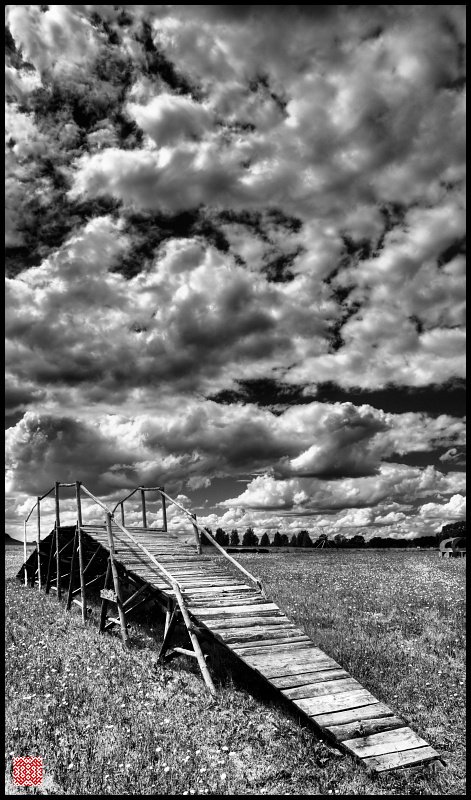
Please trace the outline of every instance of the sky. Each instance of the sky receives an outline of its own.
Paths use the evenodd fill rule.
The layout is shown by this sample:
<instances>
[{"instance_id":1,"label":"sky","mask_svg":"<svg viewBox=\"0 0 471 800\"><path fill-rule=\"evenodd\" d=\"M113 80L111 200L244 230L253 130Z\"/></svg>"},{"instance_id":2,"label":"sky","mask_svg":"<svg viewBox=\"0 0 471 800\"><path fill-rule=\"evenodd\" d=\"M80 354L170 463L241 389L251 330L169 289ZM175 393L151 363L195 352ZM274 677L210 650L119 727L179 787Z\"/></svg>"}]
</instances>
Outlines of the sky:
<instances>
[{"instance_id":1,"label":"sky","mask_svg":"<svg viewBox=\"0 0 471 800\"><path fill-rule=\"evenodd\" d=\"M81 481L107 504L138 485L161 486L212 529L323 533L418 537L465 517L464 316L465 30L464 5L120 5L6 5L6 532L21 538L25 513L55 481ZM74 520L71 491L64 493L64 514ZM50 501L43 503L45 534L52 518ZM183 522L175 507L168 513L172 526ZM137 523L137 507L130 506L128 520Z\"/></svg>"}]
</instances>

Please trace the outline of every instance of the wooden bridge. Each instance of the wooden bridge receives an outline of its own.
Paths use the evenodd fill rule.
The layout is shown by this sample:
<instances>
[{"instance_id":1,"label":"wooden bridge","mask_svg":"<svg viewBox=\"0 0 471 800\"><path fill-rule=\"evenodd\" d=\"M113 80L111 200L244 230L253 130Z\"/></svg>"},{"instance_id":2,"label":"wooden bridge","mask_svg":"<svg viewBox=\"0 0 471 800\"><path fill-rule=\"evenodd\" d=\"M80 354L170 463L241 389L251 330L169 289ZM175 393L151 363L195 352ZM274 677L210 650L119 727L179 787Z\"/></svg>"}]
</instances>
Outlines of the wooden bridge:
<instances>
[{"instance_id":1,"label":"wooden bridge","mask_svg":"<svg viewBox=\"0 0 471 800\"><path fill-rule=\"evenodd\" d=\"M200 643L208 638L219 642L284 696L326 738L376 772L414 766L441 759L440 755L387 706L365 689L334 660L317 647L301 628L290 620L277 605L267 597L261 582L226 552L196 521L196 517L167 495L162 487L139 487L117 503L111 511L79 482L68 484L56 483L51 490L37 500L24 523L25 562L18 575L27 584L55 592L59 600L63 597L69 610L74 602L81 608L83 621L87 616L87 594L93 586L100 589L101 605L100 630L105 631L119 625L124 646L130 645L127 623L128 614L144 603L154 600L166 614L164 636L158 657L161 662L170 656L182 654L196 658L206 685L213 695L216 691ZM59 492L62 487L76 487L77 525L63 526L60 521ZM194 543L188 540L188 530L168 531L167 526L166 503L172 503L188 516L193 530ZM54 492L55 502L55 523L53 532L44 539L40 538L41 501ZM142 527L125 526L124 502L140 491L142 507ZM146 492L158 492L162 506L162 526L158 529L147 525ZM84 524L81 499L84 493L104 510L104 524ZM27 559L26 526L35 508L37 512L36 550ZM189 642L187 648L172 646L177 623L182 623L188 634ZM202 536L206 536L225 560L202 552ZM121 522L113 515L119 506Z\"/></svg>"}]
</instances>

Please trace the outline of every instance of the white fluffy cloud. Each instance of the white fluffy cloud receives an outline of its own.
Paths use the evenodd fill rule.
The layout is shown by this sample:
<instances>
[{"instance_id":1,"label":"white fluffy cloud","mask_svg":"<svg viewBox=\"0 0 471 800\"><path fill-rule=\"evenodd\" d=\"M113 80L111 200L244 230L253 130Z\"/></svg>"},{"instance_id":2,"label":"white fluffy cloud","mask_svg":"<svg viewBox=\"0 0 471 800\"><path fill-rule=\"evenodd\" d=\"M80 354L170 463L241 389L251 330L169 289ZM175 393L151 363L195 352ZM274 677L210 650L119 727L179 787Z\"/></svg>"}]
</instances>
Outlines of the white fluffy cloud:
<instances>
[{"instance_id":1,"label":"white fluffy cloud","mask_svg":"<svg viewBox=\"0 0 471 800\"><path fill-rule=\"evenodd\" d=\"M242 399L229 405L216 402L245 382L278 382L314 397L318 383L368 390L437 386L464 375L464 109L462 6L7 6L6 18L15 46L7 39L6 238L13 265L7 284L7 358L9 478L13 492L37 492L56 477L83 477L106 495L139 481L168 483L174 491L200 495L218 478L244 481L206 515L209 524L248 525L254 519L267 526L297 530L305 518L323 528L416 531L463 513L461 473L397 463L418 454L448 468L462 457L465 421L446 413L387 413L367 404L309 402L262 407Z\"/></svg>"}]
</instances>

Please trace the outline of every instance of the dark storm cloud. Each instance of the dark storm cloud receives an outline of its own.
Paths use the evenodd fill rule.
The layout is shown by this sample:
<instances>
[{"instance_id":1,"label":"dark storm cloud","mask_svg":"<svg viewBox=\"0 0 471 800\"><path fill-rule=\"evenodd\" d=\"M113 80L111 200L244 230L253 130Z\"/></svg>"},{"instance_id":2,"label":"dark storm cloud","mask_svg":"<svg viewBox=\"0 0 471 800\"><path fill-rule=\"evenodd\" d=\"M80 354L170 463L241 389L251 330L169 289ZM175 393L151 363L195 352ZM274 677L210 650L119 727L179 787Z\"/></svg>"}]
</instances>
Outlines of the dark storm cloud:
<instances>
[{"instance_id":1,"label":"dark storm cloud","mask_svg":"<svg viewBox=\"0 0 471 800\"><path fill-rule=\"evenodd\" d=\"M323 523L336 527L426 525L463 512L462 477L404 463L420 454L450 469L464 444L464 422L454 381L464 379L464 82L462 6L28 6L7 7L6 226L8 263L6 360L14 425L8 431L11 491L40 491L38 476L52 480L79 473L104 494L138 481L166 481L177 493L208 484L215 476L250 481L224 512L225 521L249 520L243 508L276 509L260 518L277 526L277 509L328 512Z\"/></svg>"}]
</instances>

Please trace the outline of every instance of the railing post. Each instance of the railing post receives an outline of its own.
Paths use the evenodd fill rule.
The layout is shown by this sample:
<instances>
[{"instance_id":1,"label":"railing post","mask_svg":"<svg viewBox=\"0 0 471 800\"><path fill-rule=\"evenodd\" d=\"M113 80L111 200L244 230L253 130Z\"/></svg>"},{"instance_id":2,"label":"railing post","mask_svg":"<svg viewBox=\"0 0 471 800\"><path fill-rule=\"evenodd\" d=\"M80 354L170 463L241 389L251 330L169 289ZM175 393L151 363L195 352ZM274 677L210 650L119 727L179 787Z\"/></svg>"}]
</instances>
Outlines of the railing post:
<instances>
[{"instance_id":1,"label":"railing post","mask_svg":"<svg viewBox=\"0 0 471 800\"><path fill-rule=\"evenodd\" d=\"M112 530L112 518L111 513L107 512L106 515L106 524L110 554L111 569L113 578L114 590L117 601L118 613L120 621L122 639L125 647L130 647L130 641L125 618L125 614L123 610L119 580L115 559L114 544Z\"/></svg>"},{"instance_id":2,"label":"railing post","mask_svg":"<svg viewBox=\"0 0 471 800\"><path fill-rule=\"evenodd\" d=\"M76 492L77 516L77 522L80 528L83 524L82 520L81 497L81 484L80 480L75 482Z\"/></svg>"},{"instance_id":3,"label":"railing post","mask_svg":"<svg viewBox=\"0 0 471 800\"><path fill-rule=\"evenodd\" d=\"M39 495L37 498L37 554L38 576L38 590L41 590L42 586L41 571L40 543L40 501L41 499Z\"/></svg>"},{"instance_id":4,"label":"railing post","mask_svg":"<svg viewBox=\"0 0 471 800\"><path fill-rule=\"evenodd\" d=\"M55 502L55 516L56 522L58 529L60 526L60 519L59 496L59 492L60 482L56 481L55 484L54 490Z\"/></svg>"},{"instance_id":5,"label":"railing post","mask_svg":"<svg viewBox=\"0 0 471 800\"><path fill-rule=\"evenodd\" d=\"M81 497L81 482L76 480L77 523L78 554L79 556L79 570L81 593L81 597L82 605L81 610L82 620L85 624L87 618L86 595L85 589L84 566L82 540L82 528L83 522L82 518Z\"/></svg>"},{"instance_id":6,"label":"railing post","mask_svg":"<svg viewBox=\"0 0 471 800\"><path fill-rule=\"evenodd\" d=\"M124 506L124 505L124 501L120 503L121 518L121 522L124 527L125 523Z\"/></svg>"},{"instance_id":7,"label":"railing post","mask_svg":"<svg viewBox=\"0 0 471 800\"><path fill-rule=\"evenodd\" d=\"M61 598L61 587L60 582L61 578L60 571L60 556L59 537L60 519L59 496L59 492L60 482L56 481L55 484L55 506L56 528L56 573L57 595L57 599L60 600Z\"/></svg>"},{"instance_id":8,"label":"railing post","mask_svg":"<svg viewBox=\"0 0 471 800\"><path fill-rule=\"evenodd\" d=\"M193 527L195 535L197 547L197 551L200 556L202 553L201 538L199 533L198 526L195 524L197 519L196 514L192 514L192 516L195 522L193 523Z\"/></svg>"},{"instance_id":9,"label":"railing post","mask_svg":"<svg viewBox=\"0 0 471 800\"><path fill-rule=\"evenodd\" d=\"M25 519L24 524L24 584L26 587L28 582L27 577L27 570L26 566L27 554L27 546L26 533L27 523Z\"/></svg>"},{"instance_id":10,"label":"railing post","mask_svg":"<svg viewBox=\"0 0 471 800\"><path fill-rule=\"evenodd\" d=\"M166 505L166 501L164 496L162 493L164 491L164 487L161 487L161 498L162 505L163 527L163 531L167 532L167 520Z\"/></svg>"},{"instance_id":11,"label":"railing post","mask_svg":"<svg viewBox=\"0 0 471 800\"><path fill-rule=\"evenodd\" d=\"M142 487L140 490L141 496L142 518L143 528L147 528L146 506L145 491Z\"/></svg>"}]
</instances>

